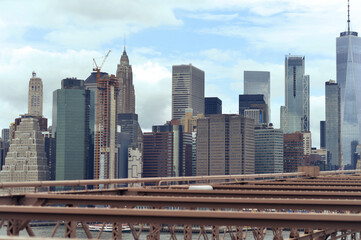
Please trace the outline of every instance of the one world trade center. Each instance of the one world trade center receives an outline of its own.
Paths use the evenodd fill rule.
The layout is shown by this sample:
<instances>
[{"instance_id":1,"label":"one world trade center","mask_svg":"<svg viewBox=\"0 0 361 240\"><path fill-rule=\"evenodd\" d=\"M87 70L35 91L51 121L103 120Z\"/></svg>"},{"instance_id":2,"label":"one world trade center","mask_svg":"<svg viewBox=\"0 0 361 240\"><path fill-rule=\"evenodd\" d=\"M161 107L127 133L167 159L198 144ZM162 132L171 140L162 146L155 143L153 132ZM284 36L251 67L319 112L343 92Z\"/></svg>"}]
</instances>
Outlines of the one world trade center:
<instances>
[{"instance_id":1,"label":"one world trade center","mask_svg":"<svg viewBox=\"0 0 361 240\"><path fill-rule=\"evenodd\" d=\"M342 159L343 165L355 164L353 161L354 154L356 150L357 145L361 143L360 139L361 131L360 132L361 126L361 38L359 37L357 32L350 31L350 18L348 14L347 31L340 33L340 37L336 38L337 64L337 81L340 87L341 93L341 135L342 155ZM348 6L348 12L349 14L349 4Z\"/></svg>"}]
</instances>

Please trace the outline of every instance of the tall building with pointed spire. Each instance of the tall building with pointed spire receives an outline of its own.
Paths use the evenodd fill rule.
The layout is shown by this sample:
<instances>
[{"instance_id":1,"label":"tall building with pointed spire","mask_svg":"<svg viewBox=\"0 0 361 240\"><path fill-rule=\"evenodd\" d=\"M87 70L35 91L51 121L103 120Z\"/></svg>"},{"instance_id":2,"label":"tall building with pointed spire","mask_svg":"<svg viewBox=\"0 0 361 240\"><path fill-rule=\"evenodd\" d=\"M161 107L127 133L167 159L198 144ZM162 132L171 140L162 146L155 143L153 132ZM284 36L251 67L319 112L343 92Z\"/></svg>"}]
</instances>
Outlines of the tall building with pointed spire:
<instances>
[{"instance_id":1,"label":"tall building with pointed spire","mask_svg":"<svg viewBox=\"0 0 361 240\"><path fill-rule=\"evenodd\" d=\"M35 72L33 72L29 82L28 103L28 114L34 116L42 116L43 110L43 88L42 79L37 77Z\"/></svg>"},{"instance_id":2,"label":"tall building with pointed spire","mask_svg":"<svg viewBox=\"0 0 361 240\"><path fill-rule=\"evenodd\" d=\"M117 113L135 113L135 94L133 82L132 66L129 63L129 59L127 55L125 47L124 46L124 50L120 60L120 64L117 65L116 77L119 78L119 90L120 90L117 96Z\"/></svg>"},{"instance_id":3,"label":"tall building with pointed spire","mask_svg":"<svg viewBox=\"0 0 361 240\"><path fill-rule=\"evenodd\" d=\"M358 35L358 33L350 30L350 26L349 3L348 5L348 19L347 21L348 25L347 31L341 32L339 37L336 40L337 79L337 83L340 85L341 99L341 134L342 156L343 165L350 165L353 154L356 150L357 142L359 145L361 138L361 97L360 93L361 89L361 39Z\"/></svg>"}]
</instances>

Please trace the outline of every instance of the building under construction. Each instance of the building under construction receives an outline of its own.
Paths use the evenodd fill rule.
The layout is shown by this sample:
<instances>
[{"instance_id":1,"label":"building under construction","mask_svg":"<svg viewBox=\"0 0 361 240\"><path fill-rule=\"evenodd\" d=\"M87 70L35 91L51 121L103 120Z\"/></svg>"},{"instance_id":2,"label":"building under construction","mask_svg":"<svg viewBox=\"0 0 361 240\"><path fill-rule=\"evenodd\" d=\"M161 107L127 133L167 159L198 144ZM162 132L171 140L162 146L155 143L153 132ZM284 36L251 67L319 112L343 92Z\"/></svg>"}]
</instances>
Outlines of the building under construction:
<instances>
[{"instance_id":1,"label":"building under construction","mask_svg":"<svg viewBox=\"0 0 361 240\"><path fill-rule=\"evenodd\" d=\"M116 178L117 166L117 155L118 155L116 139L117 125L116 102L116 97L119 90L119 80L113 75L106 75L101 78L97 75L97 99L96 122L96 133L94 171L94 179L109 179Z\"/></svg>"}]
</instances>

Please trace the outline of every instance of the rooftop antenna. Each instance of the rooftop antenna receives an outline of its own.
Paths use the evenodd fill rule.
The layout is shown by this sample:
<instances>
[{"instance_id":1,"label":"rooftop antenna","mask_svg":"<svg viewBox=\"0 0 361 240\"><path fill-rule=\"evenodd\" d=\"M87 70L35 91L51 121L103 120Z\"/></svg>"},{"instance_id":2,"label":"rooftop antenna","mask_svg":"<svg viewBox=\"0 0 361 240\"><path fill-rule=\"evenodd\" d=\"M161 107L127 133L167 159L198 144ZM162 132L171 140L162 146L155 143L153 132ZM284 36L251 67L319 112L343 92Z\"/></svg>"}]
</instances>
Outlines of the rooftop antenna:
<instances>
[{"instance_id":1,"label":"rooftop antenna","mask_svg":"<svg viewBox=\"0 0 361 240\"><path fill-rule=\"evenodd\" d=\"M124 32L124 51L126 51L126 34Z\"/></svg>"},{"instance_id":2,"label":"rooftop antenna","mask_svg":"<svg viewBox=\"0 0 361 240\"><path fill-rule=\"evenodd\" d=\"M350 18L350 0L347 0L347 33L350 34L350 21L351 23Z\"/></svg>"}]
</instances>

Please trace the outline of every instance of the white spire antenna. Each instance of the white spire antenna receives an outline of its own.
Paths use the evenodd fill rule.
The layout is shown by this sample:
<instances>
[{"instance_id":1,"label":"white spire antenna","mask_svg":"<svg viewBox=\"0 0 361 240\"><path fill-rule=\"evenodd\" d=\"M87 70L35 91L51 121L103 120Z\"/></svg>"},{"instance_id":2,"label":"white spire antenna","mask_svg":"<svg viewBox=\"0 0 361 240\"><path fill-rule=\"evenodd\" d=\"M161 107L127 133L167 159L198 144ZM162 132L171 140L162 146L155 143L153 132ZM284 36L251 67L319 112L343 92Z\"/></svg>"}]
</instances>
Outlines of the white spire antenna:
<instances>
[{"instance_id":1,"label":"white spire antenna","mask_svg":"<svg viewBox=\"0 0 361 240\"><path fill-rule=\"evenodd\" d=\"M350 34L350 5L349 0L348 1L348 18L347 22L348 26L348 34Z\"/></svg>"}]
</instances>

